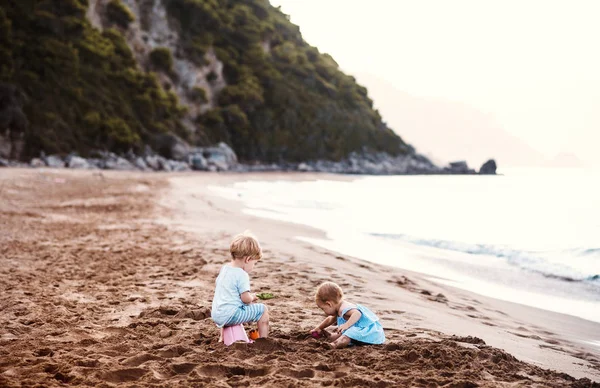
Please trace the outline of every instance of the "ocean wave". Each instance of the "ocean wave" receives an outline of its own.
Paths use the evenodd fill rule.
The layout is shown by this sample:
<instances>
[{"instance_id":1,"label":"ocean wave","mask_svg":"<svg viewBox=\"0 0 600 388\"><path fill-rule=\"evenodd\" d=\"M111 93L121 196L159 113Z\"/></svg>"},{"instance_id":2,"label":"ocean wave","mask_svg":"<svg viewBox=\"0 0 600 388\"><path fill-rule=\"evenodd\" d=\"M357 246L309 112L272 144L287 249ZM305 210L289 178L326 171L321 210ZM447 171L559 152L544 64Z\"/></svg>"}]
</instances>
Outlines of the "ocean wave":
<instances>
[{"instance_id":1,"label":"ocean wave","mask_svg":"<svg viewBox=\"0 0 600 388\"><path fill-rule=\"evenodd\" d=\"M508 247L483 244L471 244L453 241L420 238L402 234L370 233L371 236L402 241L417 245L476 255L484 255L493 256L505 259L509 263L525 270L538 273L546 277L571 282L600 282L600 274L587 272L576 267L577 259L594 260L600 261L600 248L583 248L549 252L541 252L517 250ZM551 260L558 257L565 259L559 260Z\"/></svg>"},{"instance_id":2,"label":"ocean wave","mask_svg":"<svg viewBox=\"0 0 600 388\"><path fill-rule=\"evenodd\" d=\"M589 249L584 249L581 254L584 255L600 255L600 248L593 248Z\"/></svg>"}]
</instances>

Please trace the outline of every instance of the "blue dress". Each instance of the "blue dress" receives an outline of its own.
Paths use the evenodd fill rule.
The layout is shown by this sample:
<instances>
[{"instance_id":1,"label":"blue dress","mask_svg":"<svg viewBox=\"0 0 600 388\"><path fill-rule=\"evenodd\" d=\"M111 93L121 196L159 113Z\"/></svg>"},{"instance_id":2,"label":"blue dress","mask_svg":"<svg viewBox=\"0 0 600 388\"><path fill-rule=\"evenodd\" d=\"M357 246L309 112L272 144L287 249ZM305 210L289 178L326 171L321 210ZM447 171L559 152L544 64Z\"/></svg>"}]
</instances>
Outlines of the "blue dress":
<instances>
[{"instance_id":1,"label":"blue dress","mask_svg":"<svg viewBox=\"0 0 600 388\"><path fill-rule=\"evenodd\" d=\"M360 319L352 326L342 333L344 335L348 337L352 340L368 344L383 344L385 341L385 336L382 325L380 324L379 319L372 311L365 307L357 304L356 307L349 307L343 310L341 316L337 316L337 325L339 326L346 323L347 321L343 316L350 310L356 308L362 314Z\"/></svg>"}]
</instances>

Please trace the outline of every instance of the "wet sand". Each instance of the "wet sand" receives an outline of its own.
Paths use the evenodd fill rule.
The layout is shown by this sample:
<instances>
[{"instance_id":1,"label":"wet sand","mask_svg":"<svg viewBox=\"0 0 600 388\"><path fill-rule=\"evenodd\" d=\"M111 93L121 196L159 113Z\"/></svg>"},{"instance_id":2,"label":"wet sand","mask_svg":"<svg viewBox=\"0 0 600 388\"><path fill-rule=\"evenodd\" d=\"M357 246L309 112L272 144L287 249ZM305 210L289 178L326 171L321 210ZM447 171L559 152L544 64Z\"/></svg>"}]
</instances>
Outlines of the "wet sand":
<instances>
[{"instance_id":1,"label":"wet sand","mask_svg":"<svg viewBox=\"0 0 600 388\"><path fill-rule=\"evenodd\" d=\"M296 225L259 219L243 214L238 204L212 196L206 187L244 179L280 179L279 174L157 174L53 170L0 169L0 386L52 386L77 385L100 386L342 386L495 387L499 386L590 387L600 380L600 357L595 346L582 341L586 338L600 338L598 324L566 316L490 299L430 282L420 275L360 261L300 242L295 236L321 236L320 232ZM272 315L272 337L252 344L236 344L228 348L218 342L218 331L209 317L214 280L221 265L228 260L228 246L232 235L249 228L259 237L266 255L251 276L254 292L272 292L277 297L267 301ZM369 306L379 314L389 339L385 345L326 351L321 341L311 338L307 332L323 318L312 299L316 284L331 279L343 286L349 300ZM312 179L310 174L285 175L286 179Z\"/></svg>"}]
</instances>

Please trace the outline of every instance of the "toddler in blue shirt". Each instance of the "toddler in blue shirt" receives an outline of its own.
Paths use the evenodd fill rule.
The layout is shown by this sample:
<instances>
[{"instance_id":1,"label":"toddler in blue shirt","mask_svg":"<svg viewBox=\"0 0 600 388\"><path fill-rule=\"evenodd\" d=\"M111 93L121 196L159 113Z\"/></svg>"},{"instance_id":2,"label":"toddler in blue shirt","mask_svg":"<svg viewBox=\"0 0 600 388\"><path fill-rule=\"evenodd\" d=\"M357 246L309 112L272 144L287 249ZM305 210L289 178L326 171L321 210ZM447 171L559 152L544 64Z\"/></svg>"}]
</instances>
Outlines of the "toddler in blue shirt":
<instances>
[{"instance_id":1,"label":"toddler in blue shirt","mask_svg":"<svg viewBox=\"0 0 600 388\"><path fill-rule=\"evenodd\" d=\"M249 322L257 322L260 338L268 337L269 331L269 317L267 305L254 302L258 299L255 294L251 292L249 274L257 263L262 257L262 251L259 243L255 237L249 233L245 232L234 237L230 245L231 261L222 267L216 281L215 291L212 304L211 317L218 327L232 326Z\"/></svg>"}]
</instances>

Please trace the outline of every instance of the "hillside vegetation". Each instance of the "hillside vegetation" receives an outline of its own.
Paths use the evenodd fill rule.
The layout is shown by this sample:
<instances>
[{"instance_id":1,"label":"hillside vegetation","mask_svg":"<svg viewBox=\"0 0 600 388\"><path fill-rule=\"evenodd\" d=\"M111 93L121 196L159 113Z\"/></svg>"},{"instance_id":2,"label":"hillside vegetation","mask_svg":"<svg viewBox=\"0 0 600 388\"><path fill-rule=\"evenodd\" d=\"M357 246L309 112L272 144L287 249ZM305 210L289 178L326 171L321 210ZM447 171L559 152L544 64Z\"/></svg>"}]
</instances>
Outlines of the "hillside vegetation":
<instances>
[{"instance_id":1,"label":"hillside vegetation","mask_svg":"<svg viewBox=\"0 0 600 388\"><path fill-rule=\"evenodd\" d=\"M280 162L322 159L338 161L354 151L383 151L393 155L405 153L410 149L384 122L373 106L365 88L357 84L354 78L341 72L333 58L304 42L298 27L291 23L287 16L264 0L163 0L171 26L180 35L176 54L165 48L156 48L148 57L148 64L138 63L125 37L136 16L119 0L105 2L106 27L101 31L86 18L87 0L4 0L0 8L0 82L16 89L17 98L0 97L0 124L11 129L11 138L23 138L24 146L20 158L35 156L42 150L48 153L66 153L74 151L87 156L92 150L128 151L141 152L146 144L154 146L161 135L174 134L191 144L208 145L222 141L232 146L242 161ZM213 51L222 63L226 86L219 91L209 109L192 117L192 125L184 125L183 121L192 106L179 103L181 99L173 89L167 90L160 77L178 78L174 68L174 56L183 57L201 67L206 64L206 53ZM202 105L207 102L206 91L198 86L185 103ZM151 13L153 0L136 0L143 9ZM209 72L205 81L210 84L218 75ZM27 126L22 120L10 119L17 116L26 118Z\"/></svg>"}]
</instances>

